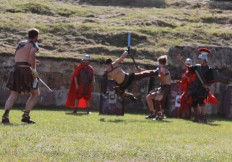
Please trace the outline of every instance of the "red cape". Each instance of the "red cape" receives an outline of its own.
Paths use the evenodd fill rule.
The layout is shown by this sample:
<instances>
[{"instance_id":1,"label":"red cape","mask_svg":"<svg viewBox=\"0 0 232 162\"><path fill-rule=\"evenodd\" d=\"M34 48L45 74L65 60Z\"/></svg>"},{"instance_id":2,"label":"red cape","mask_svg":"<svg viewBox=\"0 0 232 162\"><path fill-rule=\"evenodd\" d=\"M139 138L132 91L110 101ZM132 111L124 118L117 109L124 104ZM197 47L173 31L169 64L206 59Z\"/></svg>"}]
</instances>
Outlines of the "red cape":
<instances>
[{"instance_id":1,"label":"red cape","mask_svg":"<svg viewBox=\"0 0 232 162\"><path fill-rule=\"evenodd\" d=\"M89 100L91 98L91 94L92 88L91 90L91 85L88 86L87 89L88 92L87 95L82 95L83 86L81 85L79 85L79 89L77 91L76 89L75 82L74 78L79 75L81 69L86 68L86 67L82 65L80 63L76 68L73 74L72 74L70 87L69 90L66 102L66 107L74 108L76 107L75 105L75 101L80 99L83 98L86 100ZM92 66L88 65L87 69L88 68L92 69L91 70L91 74L93 78L93 70Z\"/></svg>"},{"instance_id":2,"label":"red cape","mask_svg":"<svg viewBox=\"0 0 232 162\"><path fill-rule=\"evenodd\" d=\"M186 92L188 89L189 84L193 84L192 83L195 79L195 74L191 74L187 69L183 75L182 74L181 83L181 88L182 92Z\"/></svg>"},{"instance_id":3,"label":"red cape","mask_svg":"<svg viewBox=\"0 0 232 162\"><path fill-rule=\"evenodd\" d=\"M189 77L188 78L184 77L181 78L181 88L183 93L182 93L180 101L181 103L181 108L183 109L185 108L187 103L191 104L192 103L192 99L191 97L187 99L186 96L185 96L188 90L188 84L191 84L195 79L195 74L190 74L188 70L183 74L185 75L189 75ZM213 94L209 92L208 97L207 95L207 100L204 100L205 103L214 104L218 104L218 100Z\"/></svg>"},{"instance_id":4,"label":"red cape","mask_svg":"<svg viewBox=\"0 0 232 162\"><path fill-rule=\"evenodd\" d=\"M209 92L207 99L209 99L206 101L210 104L218 104L218 100L213 94Z\"/></svg>"}]
</instances>

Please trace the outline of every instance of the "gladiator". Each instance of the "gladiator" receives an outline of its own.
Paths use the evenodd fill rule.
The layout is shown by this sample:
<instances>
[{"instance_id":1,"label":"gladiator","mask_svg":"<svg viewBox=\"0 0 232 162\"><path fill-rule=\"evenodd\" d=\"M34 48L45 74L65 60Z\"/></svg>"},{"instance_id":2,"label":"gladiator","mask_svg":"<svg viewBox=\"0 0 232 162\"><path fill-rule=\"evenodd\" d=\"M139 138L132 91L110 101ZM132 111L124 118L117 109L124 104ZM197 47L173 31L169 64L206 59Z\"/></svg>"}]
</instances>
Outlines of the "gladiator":
<instances>
[{"instance_id":1,"label":"gladiator","mask_svg":"<svg viewBox=\"0 0 232 162\"><path fill-rule=\"evenodd\" d=\"M117 84L116 88L115 86L114 88L116 93L124 98L134 100L138 99L131 93L127 92L125 92L126 90L133 82L147 77L156 76L158 75L157 70L145 70L140 68L140 71L136 73L127 73L122 69L120 65L127 56L128 54L128 50L125 50L121 56L114 61L110 58L107 58L105 61L106 66L105 73L106 76L112 78Z\"/></svg>"},{"instance_id":2,"label":"gladiator","mask_svg":"<svg viewBox=\"0 0 232 162\"><path fill-rule=\"evenodd\" d=\"M212 83L214 83L214 77L212 68L207 64L208 62L208 55L212 54L211 53L211 51L209 49L205 48L200 48L198 49L199 53L198 58L200 62L200 64L197 64L189 67L189 70L191 73L196 75L193 85L189 90L189 95L192 99L192 105L194 112L195 116L193 121L196 122L200 122L207 123L206 112L205 100L207 100L209 93L209 89Z\"/></svg>"},{"instance_id":3,"label":"gladiator","mask_svg":"<svg viewBox=\"0 0 232 162\"><path fill-rule=\"evenodd\" d=\"M33 28L28 31L28 40L26 40L19 42L14 55L14 59L15 63L12 69L11 69L9 77L6 86L10 91L10 95L6 101L5 106L5 111L2 117L2 123L5 124L9 124L10 122L9 117L9 113L13 106L16 100L20 94L25 94L29 92L30 96L26 104L22 117L21 121L27 123L35 123L32 119L31 121L29 114L30 112L37 102L39 97L40 93L37 82L38 73L36 70L36 52L38 52L39 48L37 43L39 32L37 29Z\"/></svg>"},{"instance_id":4,"label":"gladiator","mask_svg":"<svg viewBox=\"0 0 232 162\"><path fill-rule=\"evenodd\" d=\"M171 84L171 76L169 71L166 66L166 62L167 60L166 56L160 56L158 59L159 66L158 71L158 77L160 80L160 87L156 88L155 88L149 92L149 93L146 97L147 104L150 111L150 113L147 117L146 115L146 119L149 119L162 120L164 116L164 111L166 103L166 100L170 92ZM156 108L153 101L156 101L157 103Z\"/></svg>"},{"instance_id":5,"label":"gladiator","mask_svg":"<svg viewBox=\"0 0 232 162\"><path fill-rule=\"evenodd\" d=\"M179 59L181 63L185 66L186 70L182 76L181 79L180 84L181 82L181 89L182 93L180 99L180 117L184 119L190 119L191 115L191 109L192 99L193 98L189 97L189 91L193 85L193 83L195 79L195 74L190 72L189 69L190 66L192 66L192 59L188 58L183 62L182 59L183 59L181 55L179 53L177 57Z\"/></svg>"},{"instance_id":6,"label":"gladiator","mask_svg":"<svg viewBox=\"0 0 232 162\"><path fill-rule=\"evenodd\" d=\"M68 95L66 102L66 107L73 108L73 113L75 113L77 112L77 108L76 108L81 98L83 98L87 104L87 114L89 114L90 102L89 102L91 98L92 94L92 83L95 83L95 81L93 73L93 68L90 64L90 56L86 54L85 54L81 62L76 68L73 73L71 78L71 82L69 90Z\"/></svg>"}]
</instances>

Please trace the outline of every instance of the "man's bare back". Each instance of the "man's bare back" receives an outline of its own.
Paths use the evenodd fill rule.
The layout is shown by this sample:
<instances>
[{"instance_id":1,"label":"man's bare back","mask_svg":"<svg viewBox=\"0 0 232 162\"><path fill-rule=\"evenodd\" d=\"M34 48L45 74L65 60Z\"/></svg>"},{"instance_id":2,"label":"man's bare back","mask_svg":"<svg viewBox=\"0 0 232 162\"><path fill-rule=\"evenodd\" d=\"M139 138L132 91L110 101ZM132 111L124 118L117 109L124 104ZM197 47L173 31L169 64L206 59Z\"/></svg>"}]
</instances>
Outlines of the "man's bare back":
<instances>
[{"instance_id":1,"label":"man's bare back","mask_svg":"<svg viewBox=\"0 0 232 162\"><path fill-rule=\"evenodd\" d=\"M33 68L35 64L35 54L37 51L37 50L33 45L33 44L28 41L24 42L19 42L21 43L25 43L25 45L17 50L15 53L15 62L27 62L31 64ZM23 66L22 64L21 66Z\"/></svg>"}]
</instances>

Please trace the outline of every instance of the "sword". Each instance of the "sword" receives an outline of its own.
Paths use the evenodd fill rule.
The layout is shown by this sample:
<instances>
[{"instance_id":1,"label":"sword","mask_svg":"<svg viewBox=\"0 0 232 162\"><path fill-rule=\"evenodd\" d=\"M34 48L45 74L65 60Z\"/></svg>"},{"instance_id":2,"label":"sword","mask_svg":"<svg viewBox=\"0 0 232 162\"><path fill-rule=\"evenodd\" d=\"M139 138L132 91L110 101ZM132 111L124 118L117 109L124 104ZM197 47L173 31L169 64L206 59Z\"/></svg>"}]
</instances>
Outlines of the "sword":
<instances>
[{"instance_id":1,"label":"sword","mask_svg":"<svg viewBox=\"0 0 232 162\"><path fill-rule=\"evenodd\" d=\"M52 92L52 90L41 78L37 77L38 80L51 92Z\"/></svg>"},{"instance_id":2,"label":"sword","mask_svg":"<svg viewBox=\"0 0 232 162\"><path fill-rule=\"evenodd\" d=\"M203 85L205 84L202 78L197 70L195 70L195 72L198 78L202 84ZM210 89L208 89L203 86L205 88L206 92L207 90L210 94L209 90ZM208 94L206 100L207 102L208 104Z\"/></svg>"},{"instance_id":3,"label":"sword","mask_svg":"<svg viewBox=\"0 0 232 162\"><path fill-rule=\"evenodd\" d=\"M33 80L37 80L36 79L40 81L51 93L52 91L52 90L41 78L37 77ZM38 84L38 81L36 81L35 84ZM34 70L30 67L30 68L32 71ZM34 88L34 84L33 82L33 86ZM35 71L37 70L35 69L34 69Z\"/></svg>"},{"instance_id":4,"label":"sword","mask_svg":"<svg viewBox=\"0 0 232 162\"><path fill-rule=\"evenodd\" d=\"M131 40L131 35L132 34L128 33L128 54L130 54L130 50ZM140 71L140 69L139 69L137 64L136 63L134 58L132 54L130 55L135 66L138 71Z\"/></svg>"},{"instance_id":5,"label":"sword","mask_svg":"<svg viewBox=\"0 0 232 162\"><path fill-rule=\"evenodd\" d=\"M202 84L203 86L205 84L198 71L196 69L195 72L198 78Z\"/></svg>"}]
</instances>

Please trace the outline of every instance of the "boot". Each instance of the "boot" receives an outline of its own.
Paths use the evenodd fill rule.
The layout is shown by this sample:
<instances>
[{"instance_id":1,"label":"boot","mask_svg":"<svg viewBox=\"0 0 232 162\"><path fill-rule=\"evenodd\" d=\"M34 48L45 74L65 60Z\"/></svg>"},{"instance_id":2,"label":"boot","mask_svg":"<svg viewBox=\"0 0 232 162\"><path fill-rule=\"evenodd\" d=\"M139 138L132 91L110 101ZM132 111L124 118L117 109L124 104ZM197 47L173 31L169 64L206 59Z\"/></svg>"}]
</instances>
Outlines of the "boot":
<instances>
[{"instance_id":1,"label":"boot","mask_svg":"<svg viewBox=\"0 0 232 162\"><path fill-rule=\"evenodd\" d=\"M201 121L199 115L195 115L193 121L194 122L200 122Z\"/></svg>"},{"instance_id":2,"label":"boot","mask_svg":"<svg viewBox=\"0 0 232 162\"><path fill-rule=\"evenodd\" d=\"M153 112L152 112L144 118L149 119L151 119L156 118L156 114Z\"/></svg>"},{"instance_id":3,"label":"boot","mask_svg":"<svg viewBox=\"0 0 232 162\"><path fill-rule=\"evenodd\" d=\"M5 111L2 117L2 123L5 124L10 124L9 117L9 111L11 110L5 110Z\"/></svg>"},{"instance_id":4,"label":"boot","mask_svg":"<svg viewBox=\"0 0 232 162\"><path fill-rule=\"evenodd\" d=\"M207 120L206 115L202 115L202 120L201 118L202 123L207 123Z\"/></svg>"},{"instance_id":5,"label":"boot","mask_svg":"<svg viewBox=\"0 0 232 162\"><path fill-rule=\"evenodd\" d=\"M73 112L71 113L76 114L77 112L77 108L74 108Z\"/></svg>"},{"instance_id":6,"label":"boot","mask_svg":"<svg viewBox=\"0 0 232 162\"><path fill-rule=\"evenodd\" d=\"M30 124L34 124L35 122L30 119L29 112L25 111L23 115L22 116L22 120L20 121Z\"/></svg>"},{"instance_id":7,"label":"boot","mask_svg":"<svg viewBox=\"0 0 232 162\"><path fill-rule=\"evenodd\" d=\"M87 115L91 114L90 113L89 108L87 108Z\"/></svg>"},{"instance_id":8,"label":"boot","mask_svg":"<svg viewBox=\"0 0 232 162\"><path fill-rule=\"evenodd\" d=\"M162 121L164 117L163 113L161 112L160 111L157 115L156 120L158 121Z\"/></svg>"},{"instance_id":9,"label":"boot","mask_svg":"<svg viewBox=\"0 0 232 162\"><path fill-rule=\"evenodd\" d=\"M2 124L10 124L9 117L7 116L2 116Z\"/></svg>"}]
</instances>

